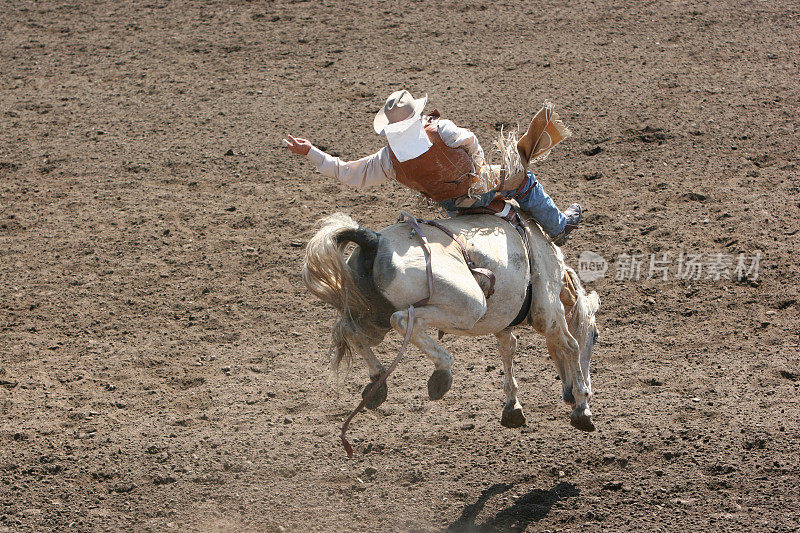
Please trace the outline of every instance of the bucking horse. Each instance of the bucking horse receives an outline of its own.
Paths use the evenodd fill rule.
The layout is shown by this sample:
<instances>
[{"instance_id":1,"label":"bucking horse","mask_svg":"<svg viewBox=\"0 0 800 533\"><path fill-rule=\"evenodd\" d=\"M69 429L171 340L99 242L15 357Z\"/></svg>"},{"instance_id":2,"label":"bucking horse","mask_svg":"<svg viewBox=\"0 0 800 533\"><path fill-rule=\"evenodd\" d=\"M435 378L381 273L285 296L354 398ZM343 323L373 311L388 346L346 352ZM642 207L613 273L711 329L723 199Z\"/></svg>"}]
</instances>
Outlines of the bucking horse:
<instances>
[{"instance_id":1,"label":"bucking horse","mask_svg":"<svg viewBox=\"0 0 800 533\"><path fill-rule=\"evenodd\" d=\"M451 387L454 358L426 330L463 336L495 335L504 368L505 402L500 423L505 427L521 427L526 421L519 399L513 364L517 341L513 331L516 326L529 325L546 338L546 346L561 379L563 400L571 407L570 424L583 431L595 430L589 405L591 395L590 360L598 333L594 318L601 302L595 290L587 294L574 271L566 265L561 250L546 237L540 227L520 213L521 224L516 226L493 214L468 215L433 221L404 221L376 231L362 227L349 216L339 212L320 220L320 228L307 245L302 277L310 292L336 309L340 315L332 328L331 364L335 369L358 353L366 363L371 381L364 389L362 405L375 410L387 397L386 368L372 351L392 328L421 350L433 361L434 370L428 381L428 394L431 400L440 400ZM356 245L347 258L345 254L349 243Z\"/></svg>"}]
</instances>

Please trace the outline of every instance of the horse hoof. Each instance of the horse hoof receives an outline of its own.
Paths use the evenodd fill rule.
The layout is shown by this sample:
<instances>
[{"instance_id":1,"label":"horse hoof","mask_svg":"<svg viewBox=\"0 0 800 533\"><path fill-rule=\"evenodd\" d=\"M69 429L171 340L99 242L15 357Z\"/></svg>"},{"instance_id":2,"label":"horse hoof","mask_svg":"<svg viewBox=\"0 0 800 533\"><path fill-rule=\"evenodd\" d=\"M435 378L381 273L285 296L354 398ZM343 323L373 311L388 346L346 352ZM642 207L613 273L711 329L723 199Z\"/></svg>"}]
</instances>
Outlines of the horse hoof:
<instances>
[{"instance_id":1,"label":"horse hoof","mask_svg":"<svg viewBox=\"0 0 800 533\"><path fill-rule=\"evenodd\" d=\"M501 425L508 428L518 428L524 426L526 422L526 419L520 406L512 409L504 409L502 412Z\"/></svg>"},{"instance_id":2,"label":"horse hoof","mask_svg":"<svg viewBox=\"0 0 800 533\"><path fill-rule=\"evenodd\" d=\"M379 388L369 400L364 404L368 409L375 410L387 399L388 388L386 382L384 381ZM362 399L367 397L367 396L373 389L379 377L367 384L362 392Z\"/></svg>"},{"instance_id":3,"label":"horse hoof","mask_svg":"<svg viewBox=\"0 0 800 533\"><path fill-rule=\"evenodd\" d=\"M439 400L448 392L452 384L452 372L448 369L438 369L433 372L428 381L428 392L430 400Z\"/></svg>"},{"instance_id":4,"label":"horse hoof","mask_svg":"<svg viewBox=\"0 0 800 533\"><path fill-rule=\"evenodd\" d=\"M587 432L591 432L595 430L595 426L592 421L592 415L587 413L588 410L580 410L576 409L571 413L570 420L570 424L577 429Z\"/></svg>"}]
</instances>

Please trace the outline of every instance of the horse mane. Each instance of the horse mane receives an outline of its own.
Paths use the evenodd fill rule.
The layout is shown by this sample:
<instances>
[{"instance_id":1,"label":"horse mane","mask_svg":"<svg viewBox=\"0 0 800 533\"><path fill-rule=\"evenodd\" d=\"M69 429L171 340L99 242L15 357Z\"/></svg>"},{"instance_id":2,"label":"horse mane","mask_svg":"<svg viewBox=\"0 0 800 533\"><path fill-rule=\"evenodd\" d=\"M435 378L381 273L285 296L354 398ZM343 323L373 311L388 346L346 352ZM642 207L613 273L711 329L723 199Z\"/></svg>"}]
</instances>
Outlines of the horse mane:
<instances>
[{"instance_id":1,"label":"horse mane","mask_svg":"<svg viewBox=\"0 0 800 533\"><path fill-rule=\"evenodd\" d=\"M572 286L569 299L574 301L569 310L565 309L567 322L571 333L579 340L586 339L593 315L599 305L599 298L595 292L587 294L574 270L567 265L561 249L552 243L538 224L524 212L519 210L516 201L510 200L523 221L527 240L531 265L536 269L544 282L546 289L540 297L547 299L547 306L551 313L566 307L562 297L562 291L569 282ZM537 319L533 314L533 307L526 320L538 330L543 326L534 323Z\"/></svg>"},{"instance_id":2,"label":"horse mane","mask_svg":"<svg viewBox=\"0 0 800 533\"><path fill-rule=\"evenodd\" d=\"M576 301L572 308L567 315L567 321L570 330L575 337L580 339L584 338L591 323L590 320L596 310L592 308L595 301L599 307L599 298L595 292L587 295L585 290L580 283L579 277L572 268L565 266L566 273L575 289L576 295Z\"/></svg>"}]
</instances>

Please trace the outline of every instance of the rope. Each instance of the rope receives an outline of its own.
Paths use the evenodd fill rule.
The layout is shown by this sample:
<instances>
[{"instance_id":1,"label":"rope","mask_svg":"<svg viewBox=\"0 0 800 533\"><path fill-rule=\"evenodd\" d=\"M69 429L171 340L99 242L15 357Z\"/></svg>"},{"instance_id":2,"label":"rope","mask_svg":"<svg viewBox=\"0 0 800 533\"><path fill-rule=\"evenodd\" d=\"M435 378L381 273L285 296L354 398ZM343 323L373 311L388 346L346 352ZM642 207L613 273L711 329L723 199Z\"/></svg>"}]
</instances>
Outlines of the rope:
<instances>
[{"instance_id":1,"label":"rope","mask_svg":"<svg viewBox=\"0 0 800 533\"><path fill-rule=\"evenodd\" d=\"M387 371L380 376L356 408L349 415L343 424L340 437L349 459L353 457L353 449L346 437L346 432L350 423L356 414L361 411L369 400L376 394L378 390L385 382L388 377L395 369L404 354L413 332L414 324L414 307L412 304L408 309L408 324L403 342L396 357Z\"/></svg>"}]
</instances>

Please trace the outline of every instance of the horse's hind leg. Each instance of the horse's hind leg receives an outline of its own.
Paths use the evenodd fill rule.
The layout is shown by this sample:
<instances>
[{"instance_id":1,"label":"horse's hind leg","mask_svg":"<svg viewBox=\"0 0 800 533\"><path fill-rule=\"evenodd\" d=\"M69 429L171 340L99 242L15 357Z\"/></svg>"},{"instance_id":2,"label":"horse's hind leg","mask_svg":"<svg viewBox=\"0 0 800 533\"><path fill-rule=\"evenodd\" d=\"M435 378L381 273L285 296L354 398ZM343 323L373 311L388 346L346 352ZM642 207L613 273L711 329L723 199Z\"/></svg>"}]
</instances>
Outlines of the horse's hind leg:
<instances>
[{"instance_id":1,"label":"horse's hind leg","mask_svg":"<svg viewBox=\"0 0 800 533\"><path fill-rule=\"evenodd\" d=\"M354 346L355 350L363 357L367 365L371 382L367 384L362 392L362 398L367 396L383 373L387 372L385 368L380 362L370 347L366 346ZM384 381L376 393L365 405L368 409L376 409L387 399L388 389L386 382Z\"/></svg>"},{"instance_id":2,"label":"horse's hind leg","mask_svg":"<svg viewBox=\"0 0 800 533\"><path fill-rule=\"evenodd\" d=\"M433 328L451 331L455 329L469 331L481 317L483 313L475 313L478 317L464 316L463 309L461 314L435 306L425 306L415 310L415 315L412 335L409 341L424 352L434 363L435 369L428 381L428 393L431 400L440 400L450 388L452 383L452 374L451 370L454 359L439 343L425 333L425 328ZM408 312L404 310L395 312L391 317L391 326L401 335L405 336L408 326Z\"/></svg>"},{"instance_id":3,"label":"horse's hind leg","mask_svg":"<svg viewBox=\"0 0 800 533\"><path fill-rule=\"evenodd\" d=\"M516 351L517 339L509 329L505 329L495 334L499 344L500 354L504 367L505 378L503 387L506 397L506 402L503 408L501 420L501 425L511 428L522 427L526 421L521 405L518 400L517 395L518 387L517 382L514 376L513 359Z\"/></svg>"}]
</instances>

